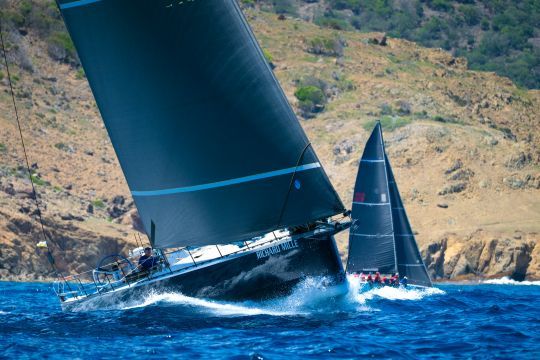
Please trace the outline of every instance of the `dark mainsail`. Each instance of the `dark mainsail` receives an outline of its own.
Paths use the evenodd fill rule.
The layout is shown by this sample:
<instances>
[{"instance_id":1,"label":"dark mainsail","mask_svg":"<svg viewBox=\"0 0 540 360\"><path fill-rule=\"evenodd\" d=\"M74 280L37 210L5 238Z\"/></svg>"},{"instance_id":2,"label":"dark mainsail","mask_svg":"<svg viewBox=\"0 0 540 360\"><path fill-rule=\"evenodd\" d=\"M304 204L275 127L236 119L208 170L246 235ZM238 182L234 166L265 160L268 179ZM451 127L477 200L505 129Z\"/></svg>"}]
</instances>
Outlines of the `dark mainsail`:
<instances>
[{"instance_id":1,"label":"dark mainsail","mask_svg":"<svg viewBox=\"0 0 540 360\"><path fill-rule=\"evenodd\" d=\"M225 243L249 238L278 228L302 224L342 212L344 208L267 63L235 0L203 0L187 1L151 0L59 0L59 6L77 51L146 230L150 231L151 222L155 223L155 247L166 247Z\"/></svg>"},{"instance_id":2,"label":"dark mainsail","mask_svg":"<svg viewBox=\"0 0 540 360\"><path fill-rule=\"evenodd\" d=\"M421 256L411 227L403 205L399 191L388 159L386 159L386 167L389 181L390 197L392 205L392 212L396 250L398 268L398 272L401 277L406 276L411 284L426 286L432 286L432 284Z\"/></svg>"},{"instance_id":3,"label":"dark mainsail","mask_svg":"<svg viewBox=\"0 0 540 360\"><path fill-rule=\"evenodd\" d=\"M377 271L388 274L398 272L401 277L406 276L411 284L432 286L419 251L399 193L391 167L384 148L381 125L377 123L366 145L360 164L354 192L352 217L353 223L350 230L349 245L349 257L347 267L348 272L360 272Z\"/></svg>"},{"instance_id":4,"label":"dark mainsail","mask_svg":"<svg viewBox=\"0 0 540 360\"><path fill-rule=\"evenodd\" d=\"M384 273L392 273L397 271L392 216L385 162L385 155L380 124L377 124L366 144L360 163L353 196L352 215L353 222L350 229L349 244L349 254L347 266L347 272L355 272L378 271Z\"/></svg>"}]
</instances>

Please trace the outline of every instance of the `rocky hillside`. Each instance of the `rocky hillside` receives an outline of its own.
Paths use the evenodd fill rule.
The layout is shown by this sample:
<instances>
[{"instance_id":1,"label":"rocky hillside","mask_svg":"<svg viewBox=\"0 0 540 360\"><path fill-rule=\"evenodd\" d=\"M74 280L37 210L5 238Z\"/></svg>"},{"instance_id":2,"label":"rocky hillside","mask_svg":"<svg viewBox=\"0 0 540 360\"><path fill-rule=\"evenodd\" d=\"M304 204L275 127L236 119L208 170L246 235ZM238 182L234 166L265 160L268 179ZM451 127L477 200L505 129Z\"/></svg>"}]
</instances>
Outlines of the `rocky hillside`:
<instances>
[{"instance_id":1,"label":"rocky hillside","mask_svg":"<svg viewBox=\"0 0 540 360\"><path fill-rule=\"evenodd\" d=\"M508 76L519 85L536 89L540 88L540 3L536 0L522 0L518 1L506 0L374 0L241 0L244 4L307 20L328 28L343 30L355 30L364 32L377 31L387 32L391 37L407 39L427 47L442 48L455 55L467 57L470 69L494 71L500 75Z\"/></svg>"},{"instance_id":2,"label":"rocky hillside","mask_svg":"<svg viewBox=\"0 0 540 360\"><path fill-rule=\"evenodd\" d=\"M405 204L431 274L436 279L510 275L516 278L540 279L540 92L521 90L509 80L490 73L468 71L464 58L455 58L441 50L423 48L413 43L372 34L333 30L248 7L247 17L330 177L346 204L350 203L359 158L374 121L380 119L385 129L386 145ZM73 58L57 55L69 53L69 42L56 42L51 52L51 36L44 36L31 26L20 27L14 24L5 33L9 46L9 58L19 112L46 230L54 240L53 246L60 268L65 271L83 271L95 265L102 254L127 251L133 244L138 219L127 187L83 73ZM41 239L29 181L25 177L24 159L9 93L4 65L0 69L0 244L0 279L35 279L51 275L44 257L36 252L35 243ZM341 252L346 256L346 233L338 238Z\"/></svg>"}]
</instances>

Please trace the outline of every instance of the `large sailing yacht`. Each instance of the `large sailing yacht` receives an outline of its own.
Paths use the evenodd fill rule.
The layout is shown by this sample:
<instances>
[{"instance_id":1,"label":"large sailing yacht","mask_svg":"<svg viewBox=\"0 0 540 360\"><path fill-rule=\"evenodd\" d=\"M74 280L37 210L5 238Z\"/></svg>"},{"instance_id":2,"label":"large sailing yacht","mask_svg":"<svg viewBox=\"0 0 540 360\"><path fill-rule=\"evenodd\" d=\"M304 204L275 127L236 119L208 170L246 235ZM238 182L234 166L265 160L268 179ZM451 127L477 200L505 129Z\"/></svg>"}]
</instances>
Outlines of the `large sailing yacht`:
<instances>
[{"instance_id":1,"label":"large sailing yacht","mask_svg":"<svg viewBox=\"0 0 540 360\"><path fill-rule=\"evenodd\" d=\"M150 288L177 290L190 296L224 299L266 298L286 294L305 276L322 276L341 281L344 273L333 235L348 226L348 222L335 221L345 210L268 64L236 1L232 0L59 0L58 5L79 56L142 221L160 265L148 272L141 272L129 257L114 255L92 272L91 280L83 280L81 275L70 276L57 284L57 292L65 309L72 309L88 300L99 304L137 295Z\"/></svg>"}]
</instances>

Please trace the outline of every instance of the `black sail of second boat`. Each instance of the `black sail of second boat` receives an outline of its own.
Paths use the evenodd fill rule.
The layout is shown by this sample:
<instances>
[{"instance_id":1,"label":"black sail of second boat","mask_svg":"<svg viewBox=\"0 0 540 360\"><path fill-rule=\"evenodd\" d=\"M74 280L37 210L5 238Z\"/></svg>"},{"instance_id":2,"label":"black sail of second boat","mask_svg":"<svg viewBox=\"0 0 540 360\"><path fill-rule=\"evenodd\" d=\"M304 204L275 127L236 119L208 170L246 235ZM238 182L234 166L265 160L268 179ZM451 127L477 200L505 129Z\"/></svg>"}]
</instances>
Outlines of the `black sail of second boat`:
<instances>
[{"instance_id":1,"label":"black sail of second boat","mask_svg":"<svg viewBox=\"0 0 540 360\"><path fill-rule=\"evenodd\" d=\"M349 254L347 268L348 272L377 271L384 273L393 273L397 271L392 216L385 162L385 156L380 125L377 124L366 144L363 156L360 161L358 174L354 191L352 207L352 218L353 222L350 229L349 244Z\"/></svg>"},{"instance_id":2,"label":"black sail of second boat","mask_svg":"<svg viewBox=\"0 0 540 360\"><path fill-rule=\"evenodd\" d=\"M77 51L147 233L155 222L155 247L197 246L226 243L250 238L273 230L307 223L342 212L344 208L267 63L235 0L172 1L168 0L57 0L66 24Z\"/></svg>"},{"instance_id":3,"label":"black sail of second boat","mask_svg":"<svg viewBox=\"0 0 540 360\"><path fill-rule=\"evenodd\" d=\"M384 274L391 274L398 272L401 277L406 276L411 284L426 286L432 286L419 251L399 193L391 167L385 152L381 126L378 122L366 144L361 160L353 196L352 215L353 224L350 229L349 242L349 255L347 265L347 273L373 272L377 271Z\"/></svg>"},{"instance_id":4,"label":"black sail of second boat","mask_svg":"<svg viewBox=\"0 0 540 360\"><path fill-rule=\"evenodd\" d=\"M392 213L396 251L398 272L401 277L406 276L411 284L426 286L432 286L432 284L421 256L410 224L402 202L395 178L388 159L386 159L386 165L390 194L390 198L392 205Z\"/></svg>"}]
</instances>

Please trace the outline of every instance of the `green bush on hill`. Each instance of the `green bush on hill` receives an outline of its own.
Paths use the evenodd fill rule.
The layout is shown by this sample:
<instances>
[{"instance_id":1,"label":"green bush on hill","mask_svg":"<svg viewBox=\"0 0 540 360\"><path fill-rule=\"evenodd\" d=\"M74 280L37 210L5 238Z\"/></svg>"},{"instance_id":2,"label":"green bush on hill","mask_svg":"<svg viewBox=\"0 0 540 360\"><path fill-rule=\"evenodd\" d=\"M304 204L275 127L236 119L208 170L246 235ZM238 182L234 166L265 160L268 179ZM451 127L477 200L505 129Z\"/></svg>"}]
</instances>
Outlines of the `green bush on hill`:
<instances>
[{"instance_id":1,"label":"green bush on hill","mask_svg":"<svg viewBox=\"0 0 540 360\"><path fill-rule=\"evenodd\" d=\"M470 26L473 26L478 25L481 19L481 13L479 9L473 5L467 4L463 5L462 4L459 8L460 13L463 15L465 23Z\"/></svg>"},{"instance_id":2,"label":"green bush on hill","mask_svg":"<svg viewBox=\"0 0 540 360\"><path fill-rule=\"evenodd\" d=\"M70 63L75 63L77 58L76 50L74 45L69 35L65 32L56 32L51 34L47 40L48 42L48 51L50 56L56 60L65 62Z\"/></svg>"},{"instance_id":3,"label":"green bush on hill","mask_svg":"<svg viewBox=\"0 0 540 360\"><path fill-rule=\"evenodd\" d=\"M47 181L40 178L38 174L33 173L31 176L32 181L35 185L42 186L47 186L51 185L50 182Z\"/></svg>"},{"instance_id":4,"label":"green bush on hill","mask_svg":"<svg viewBox=\"0 0 540 360\"><path fill-rule=\"evenodd\" d=\"M428 0L424 2L426 2L427 6L434 10L439 11L448 12L453 10L453 5L452 7L451 1L445 0Z\"/></svg>"},{"instance_id":5,"label":"green bush on hill","mask_svg":"<svg viewBox=\"0 0 540 360\"><path fill-rule=\"evenodd\" d=\"M295 95L299 101L310 101L316 104L324 104L325 100L325 96L323 91L319 88L315 86L304 86L299 88L295 91Z\"/></svg>"},{"instance_id":6,"label":"green bush on hill","mask_svg":"<svg viewBox=\"0 0 540 360\"><path fill-rule=\"evenodd\" d=\"M305 85L297 88L294 94L299 101L298 105L304 117L308 118L313 116L313 114L319 112L323 110L327 100L324 91L320 87L313 85Z\"/></svg>"},{"instance_id":7,"label":"green bush on hill","mask_svg":"<svg viewBox=\"0 0 540 360\"><path fill-rule=\"evenodd\" d=\"M362 127L367 131L371 131L374 127L377 121L380 121L382 128L386 131L393 131L398 128L405 126L411 123L413 121L409 117L389 116L384 116L377 120L372 120L365 123Z\"/></svg>"},{"instance_id":8,"label":"green bush on hill","mask_svg":"<svg viewBox=\"0 0 540 360\"><path fill-rule=\"evenodd\" d=\"M272 3L274 11L278 14L282 14L297 15L297 7L294 0L271 0Z\"/></svg>"},{"instance_id":9,"label":"green bush on hill","mask_svg":"<svg viewBox=\"0 0 540 360\"><path fill-rule=\"evenodd\" d=\"M255 4L255 0L241 0L240 3L245 6L249 7L253 7Z\"/></svg>"},{"instance_id":10,"label":"green bush on hill","mask_svg":"<svg viewBox=\"0 0 540 360\"><path fill-rule=\"evenodd\" d=\"M97 208L104 208L105 206L105 204L103 200L101 199L96 199L91 202L94 207Z\"/></svg>"},{"instance_id":11,"label":"green bush on hill","mask_svg":"<svg viewBox=\"0 0 540 360\"><path fill-rule=\"evenodd\" d=\"M70 63L74 65L79 64L75 49L67 32L56 4L52 1L34 0L23 0L9 3L0 13L2 17L2 21L5 26L4 31L9 34L18 32L24 36L29 32L31 32L47 43L49 55L56 60ZM31 70L30 66L27 70Z\"/></svg>"},{"instance_id":12,"label":"green bush on hill","mask_svg":"<svg viewBox=\"0 0 540 360\"><path fill-rule=\"evenodd\" d=\"M540 88L540 47L532 43L531 39L540 37L540 2L536 0L525 0L519 1L503 0L325 0L324 12L313 18L316 24L338 30L381 31L387 32L389 36L408 39L429 47L440 47L452 52L456 55L466 57L471 69L493 71L501 75L509 77L519 85L531 88ZM297 0L288 0L289 6L295 7L313 1ZM320 49L331 48L321 44L313 44L309 51L315 53ZM274 3L276 0L258 0L257 3Z\"/></svg>"},{"instance_id":13,"label":"green bush on hill","mask_svg":"<svg viewBox=\"0 0 540 360\"><path fill-rule=\"evenodd\" d=\"M318 17L314 20L315 24L316 24L322 27L325 27L337 30L348 30L352 27L350 23L346 20L334 17L326 16L322 16Z\"/></svg>"},{"instance_id":14,"label":"green bush on hill","mask_svg":"<svg viewBox=\"0 0 540 360\"><path fill-rule=\"evenodd\" d=\"M334 56L338 57L343 56L344 46L343 42L337 36L329 37L318 36L308 40L308 52L319 55Z\"/></svg>"}]
</instances>

